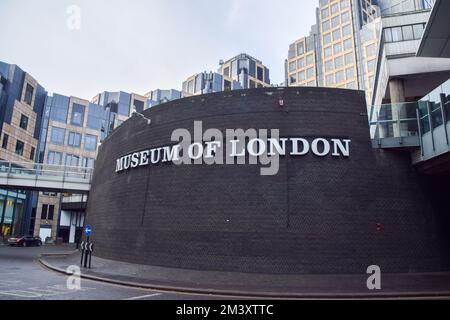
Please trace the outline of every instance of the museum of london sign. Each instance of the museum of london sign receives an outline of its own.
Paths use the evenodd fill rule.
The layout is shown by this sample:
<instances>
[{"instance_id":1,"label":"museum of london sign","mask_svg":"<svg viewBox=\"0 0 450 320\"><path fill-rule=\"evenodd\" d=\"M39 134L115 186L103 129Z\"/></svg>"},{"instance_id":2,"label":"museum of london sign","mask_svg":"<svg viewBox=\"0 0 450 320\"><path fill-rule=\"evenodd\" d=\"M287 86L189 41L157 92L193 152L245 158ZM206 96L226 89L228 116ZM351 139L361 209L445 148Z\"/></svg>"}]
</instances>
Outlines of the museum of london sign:
<instances>
[{"instance_id":1,"label":"museum of london sign","mask_svg":"<svg viewBox=\"0 0 450 320\"><path fill-rule=\"evenodd\" d=\"M202 134L200 122L196 121L194 127L194 134L193 138L187 129L177 129L172 134L171 139L175 144L142 150L130 153L121 157L116 160L116 169L117 173L141 167L169 162L177 165L186 164L206 164L210 165L217 164L223 165L244 164L259 164L265 166L261 168L261 175L274 175L278 173L279 167L279 157L288 155L301 157L311 153L318 157L324 158L328 156L335 157L350 157L350 139L317 137L313 138L299 137L279 138L279 129L270 129L270 136L267 129L249 129L245 131L241 129L227 129L224 137L221 131L217 129L209 129Z\"/></svg>"}]
</instances>

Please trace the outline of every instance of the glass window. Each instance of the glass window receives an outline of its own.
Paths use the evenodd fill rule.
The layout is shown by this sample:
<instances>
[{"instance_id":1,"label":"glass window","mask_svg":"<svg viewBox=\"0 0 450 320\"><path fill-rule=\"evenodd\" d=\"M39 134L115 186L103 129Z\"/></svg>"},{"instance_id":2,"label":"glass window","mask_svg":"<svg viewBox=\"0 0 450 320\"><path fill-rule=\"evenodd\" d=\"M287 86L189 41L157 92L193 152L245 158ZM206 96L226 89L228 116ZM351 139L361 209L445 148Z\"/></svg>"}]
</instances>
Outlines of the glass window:
<instances>
[{"instance_id":1,"label":"glass window","mask_svg":"<svg viewBox=\"0 0 450 320\"><path fill-rule=\"evenodd\" d=\"M257 67L257 79L261 81L264 81L263 73L263 69L261 67Z\"/></svg>"},{"instance_id":2,"label":"glass window","mask_svg":"<svg viewBox=\"0 0 450 320\"><path fill-rule=\"evenodd\" d=\"M314 62L314 58L312 54L311 54L307 56L306 59L306 65L308 66L313 64Z\"/></svg>"},{"instance_id":3,"label":"glass window","mask_svg":"<svg viewBox=\"0 0 450 320\"><path fill-rule=\"evenodd\" d=\"M334 59L335 68L339 68L343 66L343 60L342 56L338 57Z\"/></svg>"},{"instance_id":4,"label":"glass window","mask_svg":"<svg viewBox=\"0 0 450 320\"><path fill-rule=\"evenodd\" d=\"M373 72L375 71L376 63L376 59L371 59L373 60L368 61L367 66L368 64L368 72Z\"/></svg>"},{"instance_id":5,"label":"glass window","mask_svg":"<svg viewBox=\"0 0 450 320\"><path fill-rule=\"evenodd\" d=\"M376 48L375 44L372 44L366 47L366 56L370 57L376 55Z\"/></svg>"},{"instance_id":6,"label":"glass window","mask_svg":"<svg viewBox=\"0 0 450 320\"><path fill-rule=\"evenodd\" d=\"M34 89L31 85L27 83L26 86L26 88L24 100L28 105L31 105L34 91Z\"/></svg>"},{"instance_id":7,"label":"glass window","mask_svg":"<svg viewBox=\"0 0 450 320\"><path fill-rule=\"evenodd\" d=\"M331 27L334 28L338 26L339 26L340 22L340 17L339 15L334 17L331 20Z\"/></svg>"},{"instance_id":8,"label":"glass window","mask_svg":"<svg viewBox=\"0 0 450 320\"><path fill-rule=\"evenodd\" d=\"M48 205L47 204L43 204L41 210L41 220L47 220Z\"/></svg>"},{"instance_id":9,"label":"glass window","mask_svg":"<svg viewBox=\"0 0 450 320\"><path fill-rule=\"evenodd\" d=\"M59 152L49 151L47 157L47 164L57 165L61 165L62 155L63 154Z\"/></svg>"},{"instance_id":10,"label":"glass window","mask_svg":"<svg viewBox=\"0 0 450 320\"><path fill-rule=\"evenodd\" d=\"M315 74L314 69L315 68L308 68L307 71L307 77L308 79L314 77Z\"/></svg>"},{"instance_id":11,"label":"glass window","mask_svg":"<svg viewBox=\"0 0 450 320\"><path fill-rule=\"evenodd\" d=\"M345 37L349 35L351 35L351 28L350 24L345 26L342 29L343 36Z\"/></svg>"},{"instance_id":12,"label":"glass window","mask_svg":"<svg viewBox=\"0 0 450 320\"><path fill-rule=\"evenodd\" d=\"M323 44L326 45L330 44L331 42L331 34L329 33L323 36Z\"/></svg>"},{"instance_id":13,"label":"glass window","mask_svg":"<svg viewBox=\"0 0 450 320\"><path fill-rule=\"evenodd\" d=\"M324 49L324 54L325 58L331 57L332 55L332 50L331 46Z\"/></svg>"},{"instance_id":14,"label":"glass window","mask_svg":"<svg viewBox=\"0 0 450 320\"><path fill-rule=\"evenodd\" d=\"M336 83L340 83L344 81L345 80L344 77L344 72L343 70L341 71L336 72L335 76L336 80Z\"/></svg>"},{"instance_id":15,"label":"glass window","mask_svg":"<svg viewBox=\"0 0 450 320\"><path fill-rule=\"evenodd\" d=\"M321 10L322 15L322 19L329 17L329 9L328 7L326 8Z\"/></svg>"},{"instance_id":16,"label":"glass window","mask_svg":"<svg viewBox=\"0 0 450 320\"><path fill-rule=\"evenodd\" d=\"M65 123L67 123L68 111L69 102L69 98L67 97L56 94L54 94L53 98L48 97L49 99L51 98L50 113L50 118L53 120Z\"/></svg>"},{"instance_id":17,"label":"glass window","mask_svg":"<svg viewBox=\"0 0 450 320\"><path fill-rule=\"evenodd\" d=\"M79 156L70 154L66 154L66 158L65 163L66 166L75 166L73 167L79 166Z\"/></svg>"},{"instance_id":18,"label":"glass window","mask_svg":"<svg viewBox=\"0 0 450 320\"><path fill-rule=\"evenodd\" d=\"M355 89L356 91L357 87L356 81L354 81L352 82L347 84L347 88L350 89Z\"/></svg>"},{"instance_id":19,"label":"glass window","mask_svg":"<svg viewBox=\"0 0 450 320\"><path fill-rule=\"evenodd\" d=\"M305 75L305 71L302 71L298 73L298 81L300 82L305 80L306 79Z\"/></svg>"},{"instance_id":20,"label":"glass window","mask_svg":"<svg viewBox=\"0 0 450 320\"><path fill-rule=\"evenodd\" d=\"M90 103L89 106L87 121L87 127L96 130L102 130L102 128L106 131L107 113L107 112L104 107L94 104Z\"/></svg>"},{"instance_id":21,"label":"glass window","mask_svg":"<svg viewBox=\"0 0 450 320\"><path fill-rule=\"evenodd\" d=\"M228 65L227 67L225 67L223 72L225 76L229 77L230 75L230 69Z\"/></svg>"},{"instance_id":22,"label":"glass window","mask_svg":"<svg viewBox=\"0 0 450 320\"><path fill-rule=\"evenodd\" d=\"M336 29L338 30L333 31L333 40L336 41L340 39L341 37L341 33L340 29Z\"/></svg>"},{"instance_id":23,"label":"glass window","mask_svg":"<svg viewBox=\"0 0 450 320\"><path fill-rule=\"evenodd\" d=\"M422 24L418 24L413 26L414 38L415 39L421 39L424 29L424 25Z\"/></svg>"},{"instance_id":24,"label":"glass window","mask_svg":"<svg viewBox=\"0 0 450 320\"><path fill-rule=\"evenodd\" d=\"M90 135L86 134L85 137L85 148L86 150L90 150L95 151L97 148L97 137L93 135Z\"/></svg>"},{"instance_id":25,"label":"glass window","mask_svg":"<svg viewBox=\"0 0 450 320\"><path fill-rule=\"evenodd\" d=\"M346 9L344 8L348 8L349 4L348 0L341 0L340 2L340 6L341 10Z\"/></svg>"},{"instance_id":26,"label":"glass window","mask_svg":"<svg viewBox=\"0 0 450 320\"><path fill-rule=\"evenodd\" d=\"M344 42L344 50L348 50L353 48L353 45L352 40L350 37L348 40L347 38Z\"/></svg>"},{"instance_id":27,"label":"glass window","mask_svg":"<svg viewBox=\"0 0 450 320\"><path fill-rule=\"evenodd\" d=\"M297 68L299 69L305 67L305 59L303 58L301 58L297 60Z\"/></svg>"},{"instance_id":28,"label":"glass window","mask_svg":"<svg viewBox=\"0 0 450 320\"><path fill-rule=\"evenodd\" d=\"M54 210L55 206L53 205L49 205L48 209L47 220L53 220L54 214Z\"/></svg>"},{"instance_id":29,"label":"glass window","mask_svg":"<svg viewBox=\"0 0 450 320\"><path fill-rule=\"evenodd\" d=\"M84 122L85 107L86 106L74 103L73 104L72 109L71 124L79 126L83 126Z\"/></svg>"},{"instance_id":30,"label":"glass window","mask_svg":"<svg viewBox=\"0 0 450 320\"><path fill-rule=\"evenodd\" d=\"M249 60L249 75L252 77L256 77L256 64L254 60Z\"/></svg>"},{"instance_id":31,"label":"glass window","mask_svg":"<svg viewBox=\"0 0 450 320\"><path fill-rule=\"evenodd\" d=\"M311 86L316 86L316 82L314 79L313 81L309 81L307 84L307 86L313 87Z\"/></svg>"},{"instance_id":32,"label":"glass window","mask_svg":"<svg viewBox=\"0 0 450 320\"><path fill-rule=\"evenodd\" d=\"M349 80L353 79L354 77L354 68L347 68L346 71L346 79Z\"/></svg>"},{"instance_id":33,"label":"glass window","mask_svg":"<svg viewBox=\"0 0 450 320\"><path fill-rule=\"evenodd\" d=\"M21 140L17 140L15 149L15 153L18 155L23 156L24 148L24 142L20 141Z\"/></svg>"},{"instance_id":34,"label":"glass window","mask_svg":"<svg viewBox=\"0 0 450 320\"><path fill-rule=\"evenodd\" d=\"M82 135L78 133L73 132L69 132L68 141L67 145L74 147L80 147L81 145L81 139Z\"/></svg>"},{"instance_id":35,"label":"glass window","mask_svg":"<svg viewBox=\"0 0 450 320\"><path fill-rule=\"evenodd\" d=\"M224 91L230 91L232 90L231 86L231 82L227 80L224 80Z\"/></svg>"},{"instance_id":36,"label":"glass window","mask_svg":"<svg viewBox=\"0 0 450 320\"><path fill-rule=\"evenodd\" d=\"M344 23L349 21L350 19L350 15L349 11L344 12L341 16L341 22Z\"/></svg>"},{"instance_id":37,"label":"glass window","mask_svg":"<svg viewBox=\"0 0 450 320\"><path fill-rule=\"evenodd\" d=\"M94 168L95 160L96 159L90 158L83 158L83 167L88 168Z\"/></svg>"},{"instance_id":38,"label":"glass window","mask_svg":"<svg viewBox=\"0 0 450 320\"><path fill-rule=\"evenodd\" d=\"M330 28L330 20L327 20L323 22L322 25L322 32L325 32L329 30Z\"/></svg>"},{"instance_id":39,"label":"glass window","mask_svg":"<svg viewBox=\"0 0 450 320\"><path fill-rule=\"evenodd\" d=\"M386 28L385 30L384 28L384 34L385 42L388 43L392 42L393 41L392 38L392 33L390 28Z\"/></svg>"},{"instance_id":40,"label":"glass window","mask_svg":"<svg viewBox=\"0 0 450 320\"><path fill-rule=\"evenodd\" d=\"M4 133L3 135L2 146L3 149L7 149L7 148L9 137L10 136Z\"/></svg>"},{"instance_id":41,"label":"glass window","mask_svg":"<svg viewBox=\"0 0 450 320\"><path fill-rule=\"evenodd\" d=\"M342 53L342 47L341 43L336 43L333 47L334 53L335 55L340 53L341 51Z\"/></svg>"},{"instance_id":42,"label":"glass window","mask_svg":"<svg viewBox=\"0 0 450 320\"><path fill-rule=\"evenodd\" d=\"M295 61L293 61L289 63L289 71L291 72L297 69L296 68L297 65Z\"/></svg>"},{"instance_id":43,"label":"glass window","mask_svg":"<svg viewBox=\"0 0 450 320\"><path fill-rule=\"evenodd\" d=\"M410 24L409 26L403 26L402 29L403 36L403 40L412 40L414 39L413 28Z\"/></svg>"},{"instance_id":44,"label":"glass window","mask_svg":"<svg viewBox=\"0 0 450 320\"><path fill-rule=\"evenodd\" d=\"M325 62L325 71L328 72L333 70L333 61L331 60L329 60Z\"/></svg>"},{"instance_id":45,"label":"glass window","mask_svg":"<svg viewBox=\"0 0 450 320\"><path fill-rule=\"evenodd\" d=\"M351 52L347 54L345 54L345 64L348 65L352 63L353 63L353 53Z\"/></svg>"},{"instance_id":46,"label":"glass window","mask_svg":"<svg viewBox=\"0 0 450 320\"><path fill-rule=\"evenodd\" d=\"M305 53L304 42L301 42L297 43L297 55L300 55Z\"/></svg>"},{"instance_id":47,"label":"glass window","mask_svg":"<svg viewBox=\"0 0 450 320\"><path fill-rule=\"evenodd\" d=\"M65 136L65 129L56 127L52 127L51 134L51 143L56 144L64 144Z\"/></svg>"},{"instance_id":48,"label":"glass window","mask_svg":"<svg viewBox=\"0 0 450 320\"><path fill-rule=\"evenodd\" d=\"M295 84L297 81L297 74L292 74L290 77L290 84Z\"/></svg>"},{"instance_id":49,"label":"glass window","mask_svg":"<svg viewBox=\"0 0 450 320\"><path fill-rule=\"evenodd\" d=\"M331 15L332 15L338 12L339 8L339 4L337 3L335 3L331 5Z\"/></svg>"},{"instance_id":50,"label":"glass window","mask_svg":"<svg viewBox=\"0 0 450 320\"><path fill-rule=\"evenodd\" d=\"M26 116L22 114L21 116L20 123L20 128L25 129L23 130L27 130L28 122L29 118Z\"/></svg>"},{"instance_id":51,"label":"glass window","mask_svg":"<svg viewBox=\"0 0 450 320\"><path fill-rule=\"evenodd\" d=\"M187 87L187 92L191 94L195 93L194 92L194 81L192 80L188 82Z\"/></svg>"},{"instance_id":52,"label":"glass window","mask_svg":"<svg viewBox=\"0 0 450 320\"><path fill-rule=\"evenodd\" d=\"M395 42L402 41L402 28L400 27L394 27L396 28L391 28L392 36L392 41Z\"/></svg>"},{"instance_id":53,"label":"glass window","mask_svg":"<svg viewBox=\"0 0 450 320\"><path fill-rule=\"evenodd\" d=\"M144 104L145 106L144 102L136 99L134 99L133 104L136 111L140 113L144 110Z\"/></svg>"},{"instance_id":54,"label":"glass window","mask_svg":"<svg viewBox=\"0 0 450 320\"><path fill-rule=\"evenodd\" d=\"M333 86L334 84L334 75L332 74L327 76L326 77L326 85L329 86Z\"/></svg>"},{"instance_id":55,"label":"glass window","mask_svg":"<svg viewBox=\"0 0 450 320\"><path fill-rule=\"evenodd\" d=\"M30 160L34 161L35 155L35 147L31 147L30 156Z\"/></svg>"}]
</instances>

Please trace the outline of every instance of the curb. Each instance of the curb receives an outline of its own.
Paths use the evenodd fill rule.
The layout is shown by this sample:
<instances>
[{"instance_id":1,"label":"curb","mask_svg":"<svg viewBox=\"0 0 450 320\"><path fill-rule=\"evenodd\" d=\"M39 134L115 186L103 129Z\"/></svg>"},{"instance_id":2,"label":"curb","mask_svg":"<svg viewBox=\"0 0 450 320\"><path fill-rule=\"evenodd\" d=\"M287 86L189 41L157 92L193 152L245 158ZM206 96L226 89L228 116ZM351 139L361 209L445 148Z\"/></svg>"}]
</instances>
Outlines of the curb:
<instances>
[{"instance_id":1,"label":"curb","mask_svg":"<svg viewBox=\"0 0 450 320\"><path fill-rule=\"evenodd\" d=\"M255 298L278 299L328 299L332 300L347 299L384 299L395 298L399 299L416 298L436 298L441 297L450 298L450 291L434 292L417 292L413 293L397 292L384 293L380 292L370 294L360 293L337 293L333 294L309 293L299 293L247 291L237 290L236 291L228 290L201 288L193 288L177 286L149 284L146 284L101 277L81 273L81 278L106 283L136 288L168 292L172 293L187 294L215 295L240 298ZM38 260L41 265L50 270L70 276L73 274L62 269L54 266L42 258L49 256L66 256L78 252L78 249L71 253L58 253L42 254Z\"/></svg>"}]
</instances>

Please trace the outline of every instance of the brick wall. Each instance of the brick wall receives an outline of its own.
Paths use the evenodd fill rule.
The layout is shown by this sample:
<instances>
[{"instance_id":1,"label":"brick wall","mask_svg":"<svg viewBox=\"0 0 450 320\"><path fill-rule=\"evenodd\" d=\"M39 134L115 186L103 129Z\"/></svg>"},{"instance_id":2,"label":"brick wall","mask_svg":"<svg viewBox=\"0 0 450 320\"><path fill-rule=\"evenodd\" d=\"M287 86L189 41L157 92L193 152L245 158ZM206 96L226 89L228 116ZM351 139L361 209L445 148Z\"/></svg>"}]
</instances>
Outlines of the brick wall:
<instances>
[{"instance_id":1,"label":"brick wall","mask_svg":"<svg viewBox=\"0 0 450 320\"><path fill-rule=\"evenodd\" d=\"M270 273L364 273L369 265L378 264L384 272L412 272L450 270L449 238L442 229L448 207L437 205L427 194L427 185L421 182L410 162L408 153L372 149L368 131L364 92L317 88L266 88L210 94L178 100L144 111L152 120L150 127L142 118L134 117L110 135L100 148L88 205L88 223L94 227L91 240L95 242L95 254L101 257L131 262L191 269ZM233 129L238 128L279 129L282 137L338 137L352 139L350 158L319 158L311 154L301 157L285 156L280 161L280 172L275 176L261 176L258 165L176 165L166 163L115 173L116 159L131 152L169 144L172 131L177 128L193 129L193 120L203 120L203 128ZM284 108L279 106L279 99L284 99ZM381 223L381 232L375 227Z\"/></svg>"}]
</instances>

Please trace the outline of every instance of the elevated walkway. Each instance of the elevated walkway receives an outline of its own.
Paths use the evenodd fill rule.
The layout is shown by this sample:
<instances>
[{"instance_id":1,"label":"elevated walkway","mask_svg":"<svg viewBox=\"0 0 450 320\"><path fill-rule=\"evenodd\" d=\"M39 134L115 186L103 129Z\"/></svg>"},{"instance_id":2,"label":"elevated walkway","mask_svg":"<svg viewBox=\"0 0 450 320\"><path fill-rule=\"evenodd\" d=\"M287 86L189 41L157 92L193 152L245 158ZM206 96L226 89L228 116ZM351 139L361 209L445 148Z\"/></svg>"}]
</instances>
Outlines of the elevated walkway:
<instances>
[{"instance_id":1,"label":"elevated walkway","mask_svg":"<svg viewBox=\"0 0 450 320\"><path fill-rule=\"evenodd\" d=\"M372 107L370 113L370 130L373 148L377 148L410 151L412 164L421 168L425 173L436 174L445 174L450 173L450 98L443 92L450 92L450 80L418 102L407 103L387 104L376 107Z\"/></svg>"},{"instance_id":2,"label":"elevated walkway","mask_svg":"<svg viewBox=\"0 0 450 320\"><path fill-rule=\"evenodd\" d=\"M0 161L0 188L38 191L49 192L68 192L80 194L84 194L88 193L90 189L93 170L92 168L86 168L44 164L38 163Z\"/></svg>"}]
</instances>

